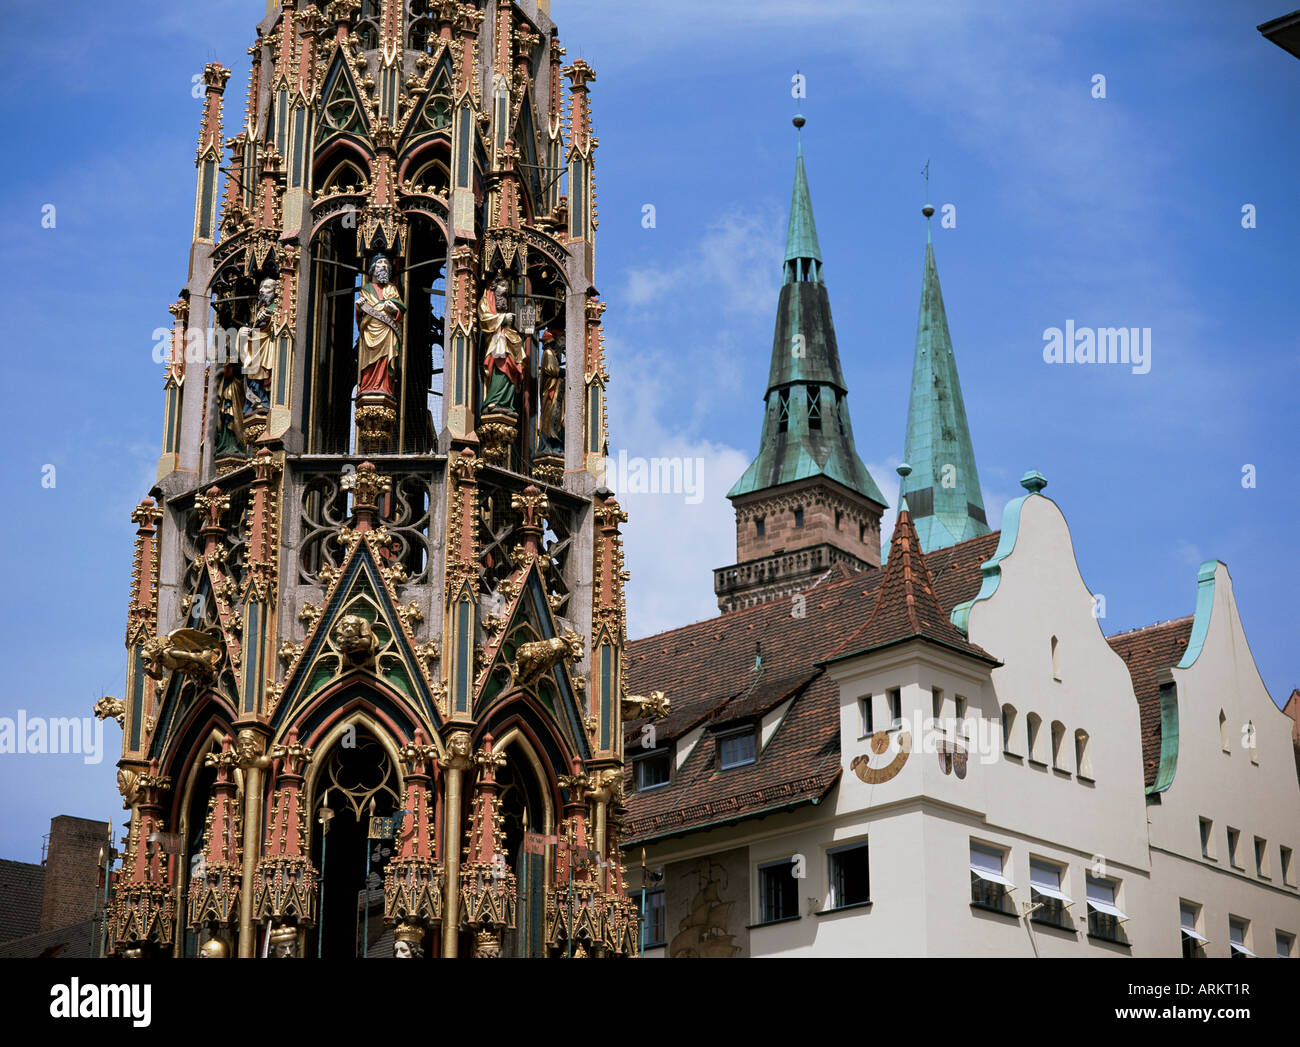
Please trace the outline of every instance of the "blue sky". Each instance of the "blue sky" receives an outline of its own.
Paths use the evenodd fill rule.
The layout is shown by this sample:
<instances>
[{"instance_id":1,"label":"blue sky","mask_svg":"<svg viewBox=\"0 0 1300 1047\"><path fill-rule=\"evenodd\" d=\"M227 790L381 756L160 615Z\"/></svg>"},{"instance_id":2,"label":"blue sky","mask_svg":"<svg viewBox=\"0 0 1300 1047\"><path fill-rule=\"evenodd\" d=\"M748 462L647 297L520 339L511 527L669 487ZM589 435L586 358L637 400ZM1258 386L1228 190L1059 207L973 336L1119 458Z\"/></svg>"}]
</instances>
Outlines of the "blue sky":
<instances>
[{"instance_id":1,"label":"blue sky","mask_svg":"<svg viewBox=\"0 0 1300 1047\"><path fill-rule=\"evenodd\" d=\"M713 615L712 568L734 562L734 523L725 494L757 449L793 166L791 76L807 76L805 152L859 451L892 503L904 433L925 237L921 167L931 161L933 203L956 206L956 229L934 229L937 259L990 520L996 524L1027 468L1043 471L1070 524L1084 581L1107 598L1107 633L1192 613L1198 563L1215 557L1229 564L1251 648L1275 701L1300 684L1296 592L1298 310L1295 187L1300 138L1300 63L1258 36L1255 25L1285 12L1286 2L1003 3L990 15L973 4L661 0L643 5L554 0L563 43L593 64L600 218L597 283L607 301L612 452L704 459L704 498L628 496L629 615L635 636ZM100 693L121 695L132 534L129 512L152 484L161 433L161 371L152 361L153 335L186 277L200 103L190 85L208 60L233 67L225 105L228 131L243 111L247 55L261 0L217 0L185 6L142 0L122 9L75 0L62 6L7 5L7 32L24 44L0 70L0 130L10 145L0 216L0 263L12 298L6 350L12 394L0 418L8 512L0 524L10 610L5 617L0 714L85 715ZM104 763L86 767L78 757L0 756L0 856L36 860L51 815L121 816L111 768L120 734L109 725ZM1043 331L1072 319L1080 326L1152 328L1152 371L1044 365ZM1257 229L1241 228L1243 205L1257 208ZM1244 465L1257 467L1257 488L1242 488ZM1096 73L1106 76L1106 99L1091 97ZM42 487L42 466L56 466L56 487ZM41 228L45 204L56 207L56 227ZM644 205L655 206L656 227L642 227Z\"/></svg>"}]
</instances>

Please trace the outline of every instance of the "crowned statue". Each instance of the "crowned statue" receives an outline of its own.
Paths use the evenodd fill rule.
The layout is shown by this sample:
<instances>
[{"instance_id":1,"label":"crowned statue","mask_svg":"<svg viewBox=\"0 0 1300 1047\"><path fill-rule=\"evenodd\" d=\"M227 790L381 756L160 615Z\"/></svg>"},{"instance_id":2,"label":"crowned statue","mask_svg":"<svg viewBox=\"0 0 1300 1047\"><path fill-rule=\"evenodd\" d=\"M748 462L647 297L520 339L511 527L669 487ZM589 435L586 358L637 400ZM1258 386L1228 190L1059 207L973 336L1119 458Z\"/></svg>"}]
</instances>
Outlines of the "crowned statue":
<instances>
[{"instance_id":1,"label":"crowned statue","mask_svg":"<svg viewBox=\"0 0 1300 1047\"><path fill-rule=\"evenodd\" d=\"M483 334L490 336L483 365L485 385L483 404L483 414L496 412L517 413L519 396L523 384L525 356L523 338L514 327L515 313L504 311L509 299L509 286L504 276L498 276L479 302L479 323Z\"/></svg>"},{"instance_id":2,"label":"crowned statue","mask_svg":"<svg viewBox=\"0 0 1300 1047\"><path fill-rule=\"evenodd\" d=\"M395 396L395 379L401 347L401 319L406 309L397 288L391 281L391 266L385 255L378 255L370 266L370 279L363 283L357 302L357 317L360 334L358 346L359 392Z\"/></svg>"}]
</instances>

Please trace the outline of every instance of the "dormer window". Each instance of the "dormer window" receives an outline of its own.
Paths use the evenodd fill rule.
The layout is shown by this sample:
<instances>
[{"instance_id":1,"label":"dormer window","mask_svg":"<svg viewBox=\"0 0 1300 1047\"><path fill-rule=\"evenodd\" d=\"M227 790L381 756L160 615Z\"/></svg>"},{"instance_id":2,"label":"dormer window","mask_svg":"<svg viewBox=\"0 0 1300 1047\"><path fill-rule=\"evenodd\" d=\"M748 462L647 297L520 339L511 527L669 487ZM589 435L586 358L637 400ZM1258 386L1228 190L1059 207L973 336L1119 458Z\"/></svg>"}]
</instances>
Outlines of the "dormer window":
<instances>
[{"instance_id":1,"label":"dormer window","mask_svg":"<svg viewBox=\"0 0 1300 1047\"><path fill-rule=\"evenodd\" d=\"M671 775L671 751L666 750L635 758L633 762L636 791L640 792L660 787L670 783Z\"/></svg>"},{"instance_id":2,"label":"dormer window","mask_svg":"<svg viewBox=\"0 0 1300 1047\"><path fill-rule=\"evenodd\" d=\"M752 726L720 735L718 739L720 764L722 771L756 763L756 736Z\"/></svg>"}]
</instances>

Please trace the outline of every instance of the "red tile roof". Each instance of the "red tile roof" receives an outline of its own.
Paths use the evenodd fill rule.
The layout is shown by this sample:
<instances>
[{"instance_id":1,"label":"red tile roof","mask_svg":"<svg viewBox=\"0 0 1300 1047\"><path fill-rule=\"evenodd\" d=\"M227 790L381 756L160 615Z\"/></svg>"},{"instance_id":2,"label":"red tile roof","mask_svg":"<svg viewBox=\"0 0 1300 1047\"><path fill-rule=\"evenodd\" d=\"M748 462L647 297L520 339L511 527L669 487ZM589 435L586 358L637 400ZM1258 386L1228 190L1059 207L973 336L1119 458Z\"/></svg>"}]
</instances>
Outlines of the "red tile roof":
<instances>
[{"instance_id":1,"label":"red tile roof","mask_svg":"<svg viewBox=\"0 0 1300 1047\"><path fill-rule=\"evenodd\" d=\"M897 517L887 564L884 569L874 609L865 624L850 637L828 660L843 658L914 639L920 639L949 648L996 665L996 660L981 648L970 642L951 622L939 604L930 572L908 509L905 502Z\"/></svg>"},{"instance_id":2,"label":"red tile roof","mask_svg":"<svg viewBox=\"0 0 1300 1047\"><path fill-rule=\"evenodd\" d=\"M1157 674L1159 670L1176 666L1184 656L1195 619L1188 617L1108 637L1111 646L1127 663L1140 711L1144 773L1147 787L1154 786L1159 768L1162 739L1160 698Z\"/></svg>"},{"instance_id":3,"label":"red tile roof","mask_svg":"<svg viewBox=\"0 0 1300 1047\"><path fill-rule=\"evenodd\" d=\"M707 729L668 785L633 794L630 767L627 782L629 815L624 838L629 843L695 830L806 803L825 795L840 777L839 689L818 664L844 645L844 638L860 631L874 612L885 572L875 569L840 578L833 576L802 595L748 608L629 643L627 654L627 677L630 694L665 691L672 703L670 716L655 724L656 742L661 749L700 726ZM940 613L976 596L982 583L981 566L994 555L1000 535L996 532L923 557L931 588ZM719 765L715 730L758 720L787 701L792 704L754 764L723 771ZM630 764L640 750L641 725L627 725L624 737ZM912 557L913 572L922 558Z\"/></svg>"}]
</instances>

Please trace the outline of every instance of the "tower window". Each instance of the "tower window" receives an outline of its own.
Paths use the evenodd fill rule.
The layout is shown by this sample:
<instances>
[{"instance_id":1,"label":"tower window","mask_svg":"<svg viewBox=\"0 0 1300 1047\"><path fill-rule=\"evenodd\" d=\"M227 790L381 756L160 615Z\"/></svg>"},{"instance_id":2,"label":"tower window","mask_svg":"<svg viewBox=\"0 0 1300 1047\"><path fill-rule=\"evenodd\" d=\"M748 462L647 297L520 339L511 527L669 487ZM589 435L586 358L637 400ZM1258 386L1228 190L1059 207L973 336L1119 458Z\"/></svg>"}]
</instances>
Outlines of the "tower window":
<instances>
[{"instance_id":1,"label":"tower window","mask_svg":"<svg viewBox=\"0 0 1300 1047\"><path fill-rule=\"evenodd\" d=\"M821 391L819 386L808 386L808 413L810 430L821 430L822 424Z\"/></svg>"},{"instance_id":2,"label":"tower window","mask_svg":"<svg viewBox=\"0 0 1300 1047\"><path fill-rule=\"evenodd\" d=\"M796 528L804 528L804 511L801 507L794 510L794 520Z\"/></svg>"},{"instance_id":3,"label":"tower window","mask_svg":"<svg viewBox=\"0 0 1300 1047\"><path fill-rule=\"evenodd\" d=\"M760 517L755 520L757 538L761 538L765 537L765 517Z\"/></svg>"},{"instance_id":4,"label":"tower window","mask_svg":"<svg viewBox=\"0 0 1300 1047\"><path fill-rule=\"evenodd\" d=\"M789 424L789 389L781 389L778 394L778 433L784 433L788 432Z\"/></svg>"}]
</instances>

